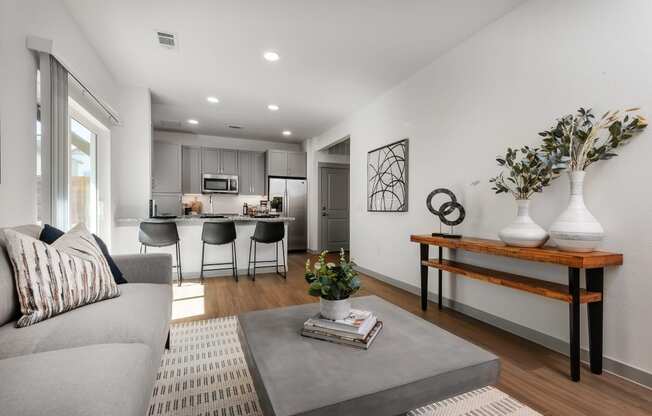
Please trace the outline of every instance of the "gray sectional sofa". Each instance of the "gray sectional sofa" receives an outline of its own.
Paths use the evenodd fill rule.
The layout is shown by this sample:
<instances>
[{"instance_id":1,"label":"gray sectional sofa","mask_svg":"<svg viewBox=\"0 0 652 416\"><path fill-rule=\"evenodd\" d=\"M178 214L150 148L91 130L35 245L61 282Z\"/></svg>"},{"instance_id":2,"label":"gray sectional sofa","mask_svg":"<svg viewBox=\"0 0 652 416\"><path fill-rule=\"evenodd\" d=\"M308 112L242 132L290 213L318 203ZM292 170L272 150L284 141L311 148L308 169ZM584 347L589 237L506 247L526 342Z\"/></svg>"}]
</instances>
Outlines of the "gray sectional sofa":
<instances>
[{"instance_id":1,"label":"gray sectional sofa","mask_svg":"<svg viewBox=\"0 0 652 416\"><path fill-rule=\"evenodd\" d=\"M113 256L128 283L119 286L121 296L76 309L25 328L16 328L15 323L20 311L14 283L13 271L4 246L4 233L0 229L0 415L49 415L53 416L98 415L142 415L146 413L155 378L165 346L171 314L172 289L171 282L171 257L166 254L156 254ZM15 228L38 239L41 227L30 225Z\"/></svg>"}]
</instances>

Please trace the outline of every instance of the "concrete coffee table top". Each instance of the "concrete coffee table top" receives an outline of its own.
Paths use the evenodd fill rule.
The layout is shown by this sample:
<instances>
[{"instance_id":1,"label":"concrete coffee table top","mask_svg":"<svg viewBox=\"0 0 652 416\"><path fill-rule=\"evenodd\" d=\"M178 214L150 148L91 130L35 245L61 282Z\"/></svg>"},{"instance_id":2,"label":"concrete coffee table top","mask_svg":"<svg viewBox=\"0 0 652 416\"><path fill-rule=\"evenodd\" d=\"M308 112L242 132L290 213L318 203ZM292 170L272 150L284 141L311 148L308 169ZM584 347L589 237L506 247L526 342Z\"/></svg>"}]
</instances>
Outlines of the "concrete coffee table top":
<instances>
[{"instance_id":1,"label":"concrete coffee table top","mask_svg":"<svg viewBox=\"0 0 652 416\"><path fill-rule=\"evenodd\" d=\"M364 350L300 336L300 331L305 320L319 311L319 303L245 313L239 316L241 341L265 416L308 415L397 415L424 405L495 383L499 373L499 362L496 356L376 296L353 298L353 308L373 311L385 325L369 350Z\"/></svg>"}]
</instances>

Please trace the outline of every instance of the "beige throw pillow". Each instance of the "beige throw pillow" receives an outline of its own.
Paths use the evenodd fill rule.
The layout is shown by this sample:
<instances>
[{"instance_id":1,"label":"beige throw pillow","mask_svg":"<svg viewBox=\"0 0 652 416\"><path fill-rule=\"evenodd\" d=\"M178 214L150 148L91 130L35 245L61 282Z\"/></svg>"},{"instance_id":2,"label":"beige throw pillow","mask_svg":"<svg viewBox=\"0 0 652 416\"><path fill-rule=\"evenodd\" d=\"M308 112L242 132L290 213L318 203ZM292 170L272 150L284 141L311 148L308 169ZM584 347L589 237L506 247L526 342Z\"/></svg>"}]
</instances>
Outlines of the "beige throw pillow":
<instances>
[{"instance_id":1,"label":"beige throw pillow","mask_svg":"<svg viewBox=\"0 0 652 416\"><path fill-rule=\"evenodd\" d=\"M79 224L50 245L31 237L13 230L5 230L7 249L13 267L22 315L17 322L17 327L24 327L87 304L119 296L119 290L114 280L106 259L97 245L92 235L83 224Z\"/></svg>"}]
</instances>

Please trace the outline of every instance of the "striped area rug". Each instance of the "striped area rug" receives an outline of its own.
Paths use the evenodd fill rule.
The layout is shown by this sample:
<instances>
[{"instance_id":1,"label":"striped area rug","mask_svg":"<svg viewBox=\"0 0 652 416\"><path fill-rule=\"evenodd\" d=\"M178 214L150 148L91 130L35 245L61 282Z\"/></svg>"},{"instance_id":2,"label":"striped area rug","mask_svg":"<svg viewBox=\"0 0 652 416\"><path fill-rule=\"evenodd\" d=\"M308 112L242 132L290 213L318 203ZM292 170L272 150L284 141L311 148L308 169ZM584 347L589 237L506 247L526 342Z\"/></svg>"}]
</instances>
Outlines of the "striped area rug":
<instances>
[{"instance_id":1,"label":"striped area rug","mask_svg":"<svg viewBox=\"0 0 652 416\"><path fill-rule=\"evenodd\" d=\"M263 416L237 334L238 322L236 316L171 325L171 350L166 351L161 361L147 415L182 416ZM407 416L542 416L494 387L486 387L423 407L409 412Z\"/></svg>"}]
</instances>

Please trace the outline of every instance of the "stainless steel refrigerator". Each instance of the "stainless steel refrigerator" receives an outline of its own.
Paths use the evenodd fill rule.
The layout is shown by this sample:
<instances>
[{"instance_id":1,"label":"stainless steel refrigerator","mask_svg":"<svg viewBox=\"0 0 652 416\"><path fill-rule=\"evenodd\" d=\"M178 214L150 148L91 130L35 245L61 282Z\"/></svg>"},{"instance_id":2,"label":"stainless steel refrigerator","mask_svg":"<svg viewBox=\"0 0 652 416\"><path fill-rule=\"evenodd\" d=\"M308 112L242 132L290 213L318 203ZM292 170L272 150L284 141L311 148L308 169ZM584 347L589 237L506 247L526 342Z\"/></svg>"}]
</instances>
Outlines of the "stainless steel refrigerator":
<instances>
[{"instance_id":1,"label":"stainless steel refrigerator","mask_svg":"<svg viewBox=\"0 0 652 416\"><path fill-rule=\"evenodd\" d=\"M304 179L269 178L268 194L269 194L270 207L276 206L277 212L282 216L294 217L296 220L288 223L288 250L307 250L307 181Z\"/></svg>"}]
</instances>

